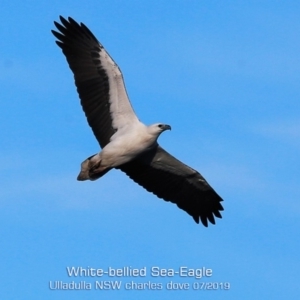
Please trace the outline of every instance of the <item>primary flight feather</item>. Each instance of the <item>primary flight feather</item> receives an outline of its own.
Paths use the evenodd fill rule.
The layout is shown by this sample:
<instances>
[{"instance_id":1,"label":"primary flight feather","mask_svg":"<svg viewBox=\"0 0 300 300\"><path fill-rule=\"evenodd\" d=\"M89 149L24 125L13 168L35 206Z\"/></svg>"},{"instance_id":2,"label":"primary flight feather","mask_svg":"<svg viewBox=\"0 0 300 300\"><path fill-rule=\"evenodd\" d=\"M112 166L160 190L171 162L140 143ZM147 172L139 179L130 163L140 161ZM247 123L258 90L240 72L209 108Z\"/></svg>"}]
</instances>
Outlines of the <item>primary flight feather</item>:
<instances>
[{"instance_id":1,"label":"primary flight feather","mask_svg":"<svg viewBox=\"0 0 300 300\"><path fill-rule=\"evenodd\" d=\"M100 153L90 156L81 165L81 170L78 176L77 180L96 180L113 168L120 169L136 182L150 192L167 201L171 201L191 215L198 224L200 219L204 226L208 226L208 221L215 225L215 217L221 218L220 210L222 212L221 198L198 172L179 161L158 145L157 140L159 136L163 131L172 129L169 125L160 123L147 126L140 122L133 110L127 95L121 71L117 65L92 33L83 23L79 24L71 18L66 19L60 17L61 24L54 22L59 32L52 30L52 32L57 39L56 43L62 50L74 75L75 83L87 120L102 149Z\"/></svg>"}]
</instances>

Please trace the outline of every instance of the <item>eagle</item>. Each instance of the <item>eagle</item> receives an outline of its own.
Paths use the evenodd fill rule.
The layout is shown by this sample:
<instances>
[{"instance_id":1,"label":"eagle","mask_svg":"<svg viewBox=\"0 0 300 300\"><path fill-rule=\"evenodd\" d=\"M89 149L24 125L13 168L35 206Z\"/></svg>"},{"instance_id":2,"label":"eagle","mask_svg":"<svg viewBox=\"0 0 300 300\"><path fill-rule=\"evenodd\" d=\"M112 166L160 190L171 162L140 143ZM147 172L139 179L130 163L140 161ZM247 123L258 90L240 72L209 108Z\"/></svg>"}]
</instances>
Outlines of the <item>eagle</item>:
<instances>
[{"instance_id":1,"label":"eagle","mask_svg":"<svg viewBox=\"0 0 300 300\"><path fill-rule=\"evenodd\" d=\"M54 22L58 31L51 30L53 34L57 39L56 44L60 47L72 71L82 107L88 122L102 150L83 161L81 165L81 170L77 178L79 181L90 180L96 180L114 168L123 171L134 181L160 198L173 203L193 217L196 223L200 222L207 227L209 222L215 225L215 217L221 218L222 204L222 199L213 189L199 172L181 162L170 154L159 145L157 140L161 133L167 130L171 130L171 126L163 123L157 123L147 126L140 121L136 115L128 98L121 70L91 31L82 23L78 23L70 17L66 19L60 16L61 23Z\"/></svg>"}]
</instances>

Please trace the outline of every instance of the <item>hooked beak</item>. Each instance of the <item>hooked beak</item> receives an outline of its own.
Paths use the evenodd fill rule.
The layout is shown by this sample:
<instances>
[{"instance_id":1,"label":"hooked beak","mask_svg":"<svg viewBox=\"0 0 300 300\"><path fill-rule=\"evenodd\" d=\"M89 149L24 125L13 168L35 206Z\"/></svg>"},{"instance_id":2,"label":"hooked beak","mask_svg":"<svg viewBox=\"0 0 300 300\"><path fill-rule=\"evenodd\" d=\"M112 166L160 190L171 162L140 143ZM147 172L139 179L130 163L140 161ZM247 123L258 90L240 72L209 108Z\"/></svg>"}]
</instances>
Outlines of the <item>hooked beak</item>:
<instances>
[{"instance_id":1,"label":"hooked beak","mask_svg":"<svg viewBox=\"0 0 300 300\"><path fill-rule=\"evenodd\" d=\"M166 124L164 126L164 130L171 130L171 126Z\"/></svg>"}]
</instances>

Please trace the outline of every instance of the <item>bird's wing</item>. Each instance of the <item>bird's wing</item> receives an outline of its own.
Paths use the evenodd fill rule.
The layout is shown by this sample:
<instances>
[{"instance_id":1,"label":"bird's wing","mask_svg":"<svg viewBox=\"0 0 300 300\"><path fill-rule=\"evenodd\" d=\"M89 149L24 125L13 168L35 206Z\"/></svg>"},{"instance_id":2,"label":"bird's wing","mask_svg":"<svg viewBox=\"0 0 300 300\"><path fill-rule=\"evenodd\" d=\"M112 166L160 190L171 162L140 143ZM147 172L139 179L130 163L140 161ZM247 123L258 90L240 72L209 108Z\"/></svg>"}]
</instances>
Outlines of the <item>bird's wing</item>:
<instances>
[{"instance_id":1,"label":"bird's wing","mask_svg":"<svg viewBox=\"0 0 300 300\"><path fill-rule=\"evenodd\" d=\"M200 219L204 226L208 226L208 219L212 224L216 224L214 217L222 218L220 212L223 208L220 202L223 201L221 198L198 172L179 161L159 146L156 147L134 160L119 167L124 172L137 183L142 186L148 191L153 193L164 200L172 202L192 216L198 224Z\"/></svg>"},{"instance_id":2,"label":"bird's wing","mask_svg":"<svg viewBox=\"0 0 300 300\"><path fill-rule=\"evenodd\" d=\"M60 16L61 24L54 22L59 32L52 30L52 32L57 39L56 43L62 50L74 75L75 81L82 106L89 124L102 148L110 141L110 137L119 129L138 120L133 110L127 95L121 71L117 65L92 33L83 23L79 24L69 17L67 20Z\"/></svg>"}]
</instances>

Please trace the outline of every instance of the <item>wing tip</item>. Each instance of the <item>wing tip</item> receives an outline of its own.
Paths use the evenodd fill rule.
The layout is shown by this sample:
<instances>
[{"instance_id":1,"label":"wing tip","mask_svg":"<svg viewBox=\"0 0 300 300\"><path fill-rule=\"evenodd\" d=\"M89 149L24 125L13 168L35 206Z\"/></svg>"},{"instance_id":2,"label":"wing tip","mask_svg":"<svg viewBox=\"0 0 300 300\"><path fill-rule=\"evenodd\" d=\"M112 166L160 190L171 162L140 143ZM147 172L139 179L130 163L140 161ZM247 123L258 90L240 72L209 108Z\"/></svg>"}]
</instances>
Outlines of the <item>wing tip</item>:
<instances>
[{"instance_id":1,"label":"wing tip","mask_svg":"<svg viewBox=\"0 0 300 300\"><path fill-rule=\"evenodd\" d=\"M79 32L85 36L85 38L91 39L98 43L102 49L103 47L102 45L95 36L85 24L81 22L80 23L76 22L73 18L69 16L70 17L64 18L63 16L59 15L59 19L61 23L61 24L55 21L54 22L55 27L61 32L66 30L70 32L75 31ZM51 32L55 35L53 32L53 31Z\"/></svg>"},{"instance_id":2,"label":"wing tip","mask_svg":"<svg viewBox=\"0 0 300 300\"><path fill-rule=\"evenodd\" d=\"M201 219L201 223L206 227L208 227L209 224L216 225L216 222L215 217L221 219L222 219L222 215L220 214L219 210L215 210L217 211L213 211L209 214L203 215L192 215L193 218L196 223L199 224Z\"/></svg>"}]
</instances>

